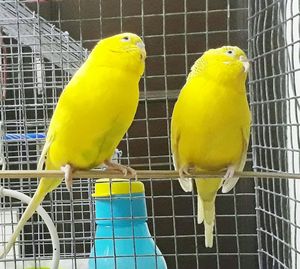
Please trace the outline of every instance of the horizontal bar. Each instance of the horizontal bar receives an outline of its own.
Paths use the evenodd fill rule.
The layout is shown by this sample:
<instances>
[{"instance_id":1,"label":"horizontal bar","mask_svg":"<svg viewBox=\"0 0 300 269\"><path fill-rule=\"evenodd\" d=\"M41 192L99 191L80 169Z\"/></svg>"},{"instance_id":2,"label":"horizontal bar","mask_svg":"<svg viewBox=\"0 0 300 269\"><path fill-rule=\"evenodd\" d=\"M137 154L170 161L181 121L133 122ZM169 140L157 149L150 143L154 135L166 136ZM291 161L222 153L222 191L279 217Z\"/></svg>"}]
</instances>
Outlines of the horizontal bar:
<instances>
[{"instance_id":1,"label":"horizontal bar","mask_svg":"<svg viewBox=\"0 0 300 269\"><path fill-rule=\"evenodd\" d=\"M48 177L57 178L64 178L64 173L59 170L5 170L0 172L0 178L9 178L11 179ZM129 179L133 177L130 175L125 175L120 172L111 170L110 171L106 171L95 169L84 171L77 171L73 173L73 178L125 178ZM245 171L243 172L235 172L234 176L242 178L277 178L296 179L300 179L300 174L287 173L283 172L261 172ZM136 178L141 179L178 179L179 175L177 171L165 170L136 170L137 173ZM211 178L222 177L225 175L225 171L223 172L210 172L192 173L186 177L197 178Z\"/></svg>"},{"instance_id":2,"label":"horizontal bar","mask_svg":"<svg viewBox=\"0 0 300 269\"><path fill-rule=\"evenodd\" d=\"M4 140L7 141L25 140L32 140L41 139L45 139L45 134L43 133L32 133L22 134L14 133L12 134L8 134L4 135Z\"/></svg>"}]
</instances>

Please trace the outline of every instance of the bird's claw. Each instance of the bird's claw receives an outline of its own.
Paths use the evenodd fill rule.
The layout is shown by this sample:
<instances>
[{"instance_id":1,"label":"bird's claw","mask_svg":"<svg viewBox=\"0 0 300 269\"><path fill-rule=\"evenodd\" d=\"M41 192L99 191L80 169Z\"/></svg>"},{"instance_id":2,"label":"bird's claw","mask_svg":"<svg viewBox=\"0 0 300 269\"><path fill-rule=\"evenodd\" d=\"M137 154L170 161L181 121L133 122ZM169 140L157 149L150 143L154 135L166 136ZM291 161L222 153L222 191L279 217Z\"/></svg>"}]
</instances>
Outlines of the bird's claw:
<instances>
[{"instance_id":1,"label":"bird's claw","mask_svg":"<svg viewBox=\"0 0 300 269\"><path fill-rule=\"evenodd\" d=\"M193 187L192 179L191 176L190 172L191 168L186 166L182 166L184 167L179 168L178 172L179 172L180 179L179 180L181 186L184 191L189 192L187 191L192 191Z\"/></svg>"},{"instance_id":2,"label":"bird's claw","mask_svg":"<svg viewBox=\"0 0 300 269\"><path fill-rule=\"evenodd\" d=\"M126 166L126 171L127 169L126 174L128 170L128 172L132 175L133 178L134 176L136 182L138 179L136 170L135 170L132 168L128 166Z\"/></svg>"},{"instance_id":3,"label":"bird's claw","mask_svg":"<svg viewBox=\"0 0 300 269\"><path fill-rule=\"evenodd\" d=\"M65 183L67 188L70 193L71 191L71 190L73 182L73 177L72 172L73 174L73 169L71 165L70 164L66 164L66 165L61 167L61 169L65 174Z\"/></svg>"},{"instance_id":4,"label":"bird's claw","mask_svg":"<svg viewBox=\"0 0 300 269\"><path fill-rule=\"evenodd\" d=\"M137 175L136 171L132 168L131 167L116 163L109 161L105 161L104 163L107 167L108 169L120 171L125 177L129 174L137 180Z\"/></svg>"},{"instance_id":5,"label":"bird's claw","mask_svg":"<svg viewBox=\"0 0 300 269\"><path fill-rule=\"evenodd\" d=\"M187 177L185 176L191 176L190 171L189 173L189 168L187 167L182 167L179 169L179 173L180 179L183 179Z\"/></svg>"}]
</instances>

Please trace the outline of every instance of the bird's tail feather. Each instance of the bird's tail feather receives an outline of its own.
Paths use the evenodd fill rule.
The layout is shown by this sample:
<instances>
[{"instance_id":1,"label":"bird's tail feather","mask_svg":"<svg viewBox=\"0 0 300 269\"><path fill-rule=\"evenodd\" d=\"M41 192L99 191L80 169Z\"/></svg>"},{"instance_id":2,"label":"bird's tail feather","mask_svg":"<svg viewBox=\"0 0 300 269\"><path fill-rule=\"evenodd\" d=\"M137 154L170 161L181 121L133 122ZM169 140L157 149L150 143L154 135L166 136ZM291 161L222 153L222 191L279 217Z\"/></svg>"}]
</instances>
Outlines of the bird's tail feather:
<instances>
[{"instance_id":1,"label":"bird's tail feather","mask_svg":"<svg viewBox=\"0 0 300 269\"><path fill-rule=\"evenodd\" d=\"M198 196L198 214L197 221L200 225L200 223L204 222L205 236L205 246L211 248L213 247L213 233L215 222L215 201L217 192L221 185L222 181L221 179L196 179L196 183Z\"/></svg>"},{"instance_id":2,"label":"bird's tail feather","mask_svg":"<svg viewBox=\"0 0 300 269\"><path fill-rule=\"evenodd\" d=\"M200 224L204 221L204 214L203 203L201 198L198 194L197 200L198 204L197 202L197 223Z\"/></svg>"},{"instance_id":3,"label":"bird's tail feather","mask_svg":"<svg viewBox=\"0 0 300 269\"><path fill-rule=\"evenodd\" d=\"M30 202L21 217L16 228L15 227L13 235L10 238L7 244L6 244L2 253L0 253L0 258L1 258L5 257L12 247L27 221L30 219L38 207L44 199L48 192L50 192L54 189L60 184L61 180L59 179L41 178L40 182L36 191Z\"/></svg>"},{"instance_id":4,"label":"bird's tail feather","mask_svg":"<svg viewBox=\"0 0 300 269\"><path fill-rule=\"evenodd\" d=\"M215 199L212 201L203 201L199 195L198 196L198 224L204 222L205 234L205 246L211 248L213 247L213 233L215 222Z\"/></svg>"}]
</instances>

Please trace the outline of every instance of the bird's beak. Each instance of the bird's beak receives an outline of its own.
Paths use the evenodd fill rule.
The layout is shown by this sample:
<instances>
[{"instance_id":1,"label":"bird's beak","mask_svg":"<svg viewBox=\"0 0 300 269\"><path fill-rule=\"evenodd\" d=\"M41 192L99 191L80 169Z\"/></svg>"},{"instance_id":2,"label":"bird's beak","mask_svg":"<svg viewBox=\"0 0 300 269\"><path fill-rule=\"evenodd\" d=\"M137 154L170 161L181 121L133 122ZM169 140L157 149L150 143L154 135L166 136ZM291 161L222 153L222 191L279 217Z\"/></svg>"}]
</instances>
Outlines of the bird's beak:
<instances>
[{"instance_id":1,"label":"bird's beak","mask_svg":"<svg viewBox=\"0 0 300 269\"><path fill-rule=\"evenodd\" d=\"M244 68L244 72L247 73L249 71L250 65L249 60L244 56L240 56L239 60L242 62Z\"/></svg>"},{"instance_id":2,"label":"bird's beak","mask_svg":"<svg viewBox=\"0 0 300 269\"><path fill-rule=\"evenodd\" d=\"M146 54L145 45L142 41L140 41L136 43L136 45L141 51L142 55L144 59L146 58Z\"/></svg>"}]
</instances>

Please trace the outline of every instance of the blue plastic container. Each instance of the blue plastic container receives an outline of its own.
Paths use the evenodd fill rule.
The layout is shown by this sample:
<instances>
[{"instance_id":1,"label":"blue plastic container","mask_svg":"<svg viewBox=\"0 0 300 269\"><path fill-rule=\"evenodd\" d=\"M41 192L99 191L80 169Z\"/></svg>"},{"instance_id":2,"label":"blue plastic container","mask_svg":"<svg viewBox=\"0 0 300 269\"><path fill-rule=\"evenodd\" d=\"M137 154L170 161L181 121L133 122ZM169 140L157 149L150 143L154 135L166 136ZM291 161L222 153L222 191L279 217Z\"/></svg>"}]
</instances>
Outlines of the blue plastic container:
<instances>
[{"instance_id":1,"label":"blue plastic container","mask_svg":"<svg viewBox=\"0 0 300 269\"><path fill-rule=\"evenodd\" d=\"M94 197L96 197L95 205L96 209L96 228L95 241L90 254L89 269L166 269L167 267L164 258L152 238L147 225L147 215L145 199L144 187L141 182L130 182L126 180L115 180L111 182L103 181L97 181Z\"/></svg>"}]
</instances>

